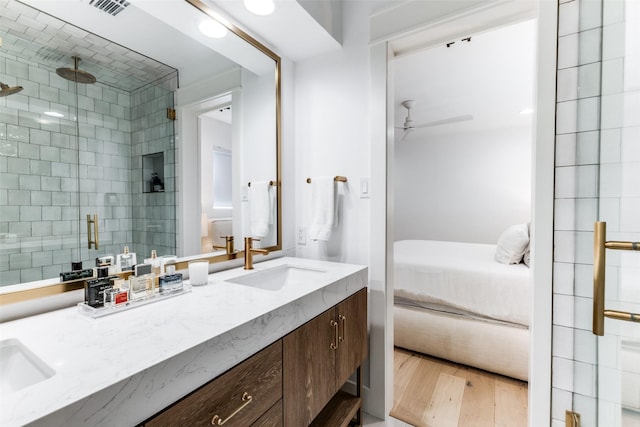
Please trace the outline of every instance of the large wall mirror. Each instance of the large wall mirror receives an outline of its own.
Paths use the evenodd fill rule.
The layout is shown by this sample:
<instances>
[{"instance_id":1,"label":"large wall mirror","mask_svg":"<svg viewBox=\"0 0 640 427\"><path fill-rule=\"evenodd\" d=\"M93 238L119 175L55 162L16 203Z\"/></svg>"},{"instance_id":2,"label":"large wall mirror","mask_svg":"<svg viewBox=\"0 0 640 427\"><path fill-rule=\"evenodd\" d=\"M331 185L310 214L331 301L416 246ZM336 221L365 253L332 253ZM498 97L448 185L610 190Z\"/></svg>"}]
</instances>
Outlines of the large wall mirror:
<instances>
[{"instance_id":1,"label":"large wall mirror","mask_svg":"<svg viewBox=\"0 0 640 427\"><path fill-rule=\"evenodd\" d=\"M0 203L0 286L44 280L43 285L59 280L59 273L71 270L71 262L82 261L86 268L95 266L96 258L117 256L127 245L140 262L156 250L159 255L175 255L184 260L195 257L217 262L234 258L225 251L225 235L235 236L235 250L243 251L243 236L260 239L256 246L276 250L281 248L280 133L280 58L200 1L132 0L125 7L118 2L23 0L6 0L0 3Z\"/></svg>"}]
</instances>

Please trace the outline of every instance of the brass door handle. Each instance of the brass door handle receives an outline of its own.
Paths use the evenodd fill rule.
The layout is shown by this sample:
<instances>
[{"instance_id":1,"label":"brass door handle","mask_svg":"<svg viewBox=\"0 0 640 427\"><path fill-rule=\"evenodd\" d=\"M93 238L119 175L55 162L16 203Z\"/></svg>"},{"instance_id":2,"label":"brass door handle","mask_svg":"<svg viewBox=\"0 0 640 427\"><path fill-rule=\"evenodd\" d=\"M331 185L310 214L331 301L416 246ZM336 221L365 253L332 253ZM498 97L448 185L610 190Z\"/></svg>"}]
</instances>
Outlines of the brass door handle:
<instances>
[{"instance_id":1,"label":"brass door handle","mask_svg":"<svg viewBox=\"0 0 640 427\"><path fill-rule=\"evenodd\" d=\"M330 343L330 348L334 350L338 349L339 335L338 326L338 322L332 319L330 322L331 327L335 328L334 329L335 335L335 341Z\"/></svg>"},{"instance_id":2,"label":"brass door handle","mask_svg":"<svg viewBox=\"0 0 640 427\"><path fill-rule=\"evenodd\" d=\"M98 226L98 218L97 214L94 214L92 219L90 214L87 214L87 229L88 249L92 249L92 244L96 250L99 249L99 240L98 235L99 237ZM91 234L91 224L93 224L94 237L92 241Z\"/></svg>"},{"instance_id":3,"label":"brass door handle","mask_svg":"<svg viewBox=\"0 0 640 427\"><path fill-rule=\"evenodd\" d=\"M252 396L245 392L244 392L241 399L244 403L243 403L231 414L225 419L222 419L219 415L215 414L211 420L211 424L219 426L223 425L231 419L236 415L249 404L252 402Z\"/></svg>"},{"instance_id":4,"label":"brass door handle","mask_svg":"<svg viewBox=\"0 0 640 427\"><path fill-rule=\"evenodd\" d=\"M339 342L343 342L346 338L346 316L342 315L339 315L339 320L341 321L342 325L342 334L343 335L339 336Z\"/></svg>"},{"instance_id":5,"label":"brass door handle","mask_svg":"<svg viewBox=\"0 0 640 427\"><path fill-rule=\"evenodd\" d=\"M640 251L640 242L632 242L606 241L606 222L596 222L594 229L594 273L593 320L592 331L594 335L604 336L604 318L607 317L618 320L622 320L634 322L640 322L640 314L613 310L606 310L604 306L605 296L605 279L606 249Z\"/></svg>"}]
</instances>

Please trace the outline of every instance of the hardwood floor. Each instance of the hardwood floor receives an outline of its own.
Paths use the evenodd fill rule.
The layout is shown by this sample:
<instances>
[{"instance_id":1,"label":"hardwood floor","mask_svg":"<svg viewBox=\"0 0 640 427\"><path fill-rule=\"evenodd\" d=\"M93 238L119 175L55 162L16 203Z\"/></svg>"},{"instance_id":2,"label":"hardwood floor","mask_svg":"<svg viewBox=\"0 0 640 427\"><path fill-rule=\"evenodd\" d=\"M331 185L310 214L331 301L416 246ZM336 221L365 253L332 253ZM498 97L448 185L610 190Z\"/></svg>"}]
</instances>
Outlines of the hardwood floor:
<instances>
[{"instance_id":1,"label":"hardwood floor","mask_svg":"<svg viewBox=\"0 0 640 427\"><path fill-rule=\"evenodd\" d=\"M527 404L528 394L527 383L495 374L461 365L402 349L396 348L394 354L394 405L390 415L415 426L425 427L522 427L527 425Z\"/></svg>"}]
</instances>

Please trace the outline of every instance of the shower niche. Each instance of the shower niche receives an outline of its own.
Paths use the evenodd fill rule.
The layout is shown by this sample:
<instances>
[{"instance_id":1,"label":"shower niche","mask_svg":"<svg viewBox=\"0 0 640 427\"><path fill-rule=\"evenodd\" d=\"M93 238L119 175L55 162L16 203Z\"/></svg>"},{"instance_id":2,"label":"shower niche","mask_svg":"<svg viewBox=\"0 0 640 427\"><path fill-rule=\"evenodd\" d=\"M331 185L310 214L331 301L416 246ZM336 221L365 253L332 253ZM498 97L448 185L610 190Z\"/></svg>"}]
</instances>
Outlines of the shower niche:
<instances>
[{"instance_id":1,"label":"shower niche","mask_svg":"<svg viewBox=\"0 0 640 427\"><path fill-rule=\"evenodd\" d=\"M144 193L153 193L164 192L164 155L161 151L160 153L147 154L142 156L142 188Z\"/></svg>"},{"instance_id":2,"label":"shower niche","mask_svg":"<svg viewBox=\"0 0 640 427\"><path fill-rule=\"evenodd\" d=\"M42 18L49 42L42 42L38 32L20 31L21 19L7 20L0 32L2 43L0 58L3 95L0 110L3 118L0 124L0 209L0 286L59 277L59 272L71 270L71 261L83 261L84 268L94 267L96 257L121 253L124 245L144 259L155 248L159 255L176 254L176 218L174 123L166 117L167 108L174 107L174 93L178 83L176 69L41 12L28 12L29 6L20 5L16 10L30 20ZM154 172L162 185L155 186L156 195L144 194L155 189L151 184ZM1 8L13 8L14 0L9 0ZM87 215L98 223L88 228ZM99 239L98 248L87 243ZM141 176L144 184L141 192Z\"/></svg>"}]
</instances>

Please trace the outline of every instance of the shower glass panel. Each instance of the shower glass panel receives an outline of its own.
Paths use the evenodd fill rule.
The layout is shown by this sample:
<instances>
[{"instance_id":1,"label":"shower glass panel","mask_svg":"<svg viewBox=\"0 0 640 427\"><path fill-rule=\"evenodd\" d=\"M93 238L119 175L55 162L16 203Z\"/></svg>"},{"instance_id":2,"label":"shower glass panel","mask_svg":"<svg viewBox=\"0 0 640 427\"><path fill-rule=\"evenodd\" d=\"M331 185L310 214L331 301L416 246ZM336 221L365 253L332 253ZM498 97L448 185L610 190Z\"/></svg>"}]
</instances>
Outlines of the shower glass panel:
<instances>
[{"instance_id":1,"label":"shower glass panel","mask_svg":"<svg viewBox=\"0 0 640 427\"><path fill-rule=\"evenodd\" d=\"M23 89L0 97L0 286L59 277L60 272L70 270L72 261L83 261L84 268L94 267L96 257L120 254L125 245L142 260L155 248L159 255L176 254L176 202L174 136L174 122L167 118L167 109L173 107L173 94L177 86L177 73L175 69L35 10L23 6L6 15L11 17L0 31L0 82L12 89L20 85ZM42 45L33 32L25 32L16 13L41 24L50 42ZM144 160L150 155L156 159L149 169ZM150 192L152 178L161 183L155 187L158 191ZM88 225L87 216L98 221Z\"/></svg>"},{"instance_id":2,"label":"shower glass panel","mask_svg":"<svg viewBox=\"0 0 640 427\"><path fill-rule=\"evenodd\" d=\"M603 0L602 83L599 194L599 221L606 221L606 241L640 242L640 1ZM634 322L605 318L603 335L597 338L597 405L598 426L627 427L640 426L640 324L637 316ZM640 251L606 249L604 309L640 314Z\"/></svg>"}]
</instances>

